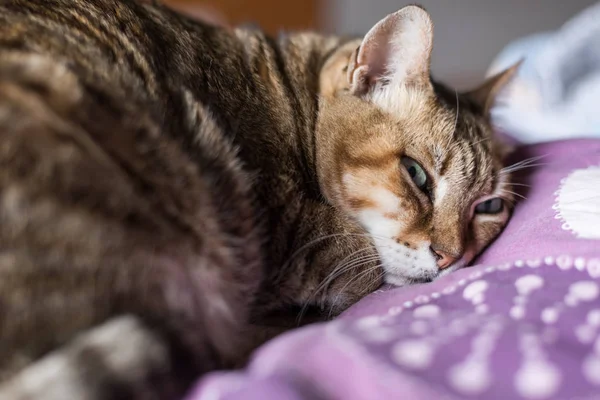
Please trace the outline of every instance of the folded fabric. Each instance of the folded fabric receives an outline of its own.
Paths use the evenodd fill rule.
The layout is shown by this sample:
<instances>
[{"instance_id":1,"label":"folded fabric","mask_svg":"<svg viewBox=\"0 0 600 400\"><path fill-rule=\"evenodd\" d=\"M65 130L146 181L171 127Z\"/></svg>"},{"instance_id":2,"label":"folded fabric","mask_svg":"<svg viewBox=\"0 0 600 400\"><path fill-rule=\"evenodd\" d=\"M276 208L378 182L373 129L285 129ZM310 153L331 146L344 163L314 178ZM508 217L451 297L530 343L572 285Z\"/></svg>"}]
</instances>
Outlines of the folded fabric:
<instances>
[{"instance_id":1,"label":"folded fabric","mask_svg":"<svg viewBox=\"0 0 600 400\"><path fill-rule=\"evenodd\" d=\"M600 102L600 22L600 2L586 9L569 21L559 31L536 34L519 40L506 47L498 56L489 69L488 75L492 75L514 64L520 60L524 60L516 77L502 94L492 112L494 124L502 130L510 133L521 143L534 143L573 138L600 137L600 114L597 109Z\"/></svg>"}]
</instances>

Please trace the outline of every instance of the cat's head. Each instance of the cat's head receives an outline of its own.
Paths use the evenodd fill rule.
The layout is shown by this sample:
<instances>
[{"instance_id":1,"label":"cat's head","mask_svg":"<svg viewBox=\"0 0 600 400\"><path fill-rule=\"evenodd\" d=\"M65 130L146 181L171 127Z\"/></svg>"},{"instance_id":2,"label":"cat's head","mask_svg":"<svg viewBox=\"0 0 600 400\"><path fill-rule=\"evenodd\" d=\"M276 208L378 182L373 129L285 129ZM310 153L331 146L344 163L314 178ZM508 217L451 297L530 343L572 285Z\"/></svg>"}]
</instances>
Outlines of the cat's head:
<instances>
[{"instance_id":1,"label":"cat's head","mask_svg":"<svg viewBox=\"0 0 600 400\"><path fill-rule=\"evenodd\" d=\"M430 80L430 60L433 38L433 25L427 12L416 6L408 6L388 16L373 27L360 43L350 44L325 65L321 77L321 100L317 139L317 167L321 189L327 200L360 223L369 234L378 251L387 282L400 285L418 281L427 281L466 265L501 232L510 215L512 198L507 175L502 172L503 148L494 139L487 114L495 94L515 71L515 67L489 80L476 90L460 94Z\"/></svg>"}]
</instances>

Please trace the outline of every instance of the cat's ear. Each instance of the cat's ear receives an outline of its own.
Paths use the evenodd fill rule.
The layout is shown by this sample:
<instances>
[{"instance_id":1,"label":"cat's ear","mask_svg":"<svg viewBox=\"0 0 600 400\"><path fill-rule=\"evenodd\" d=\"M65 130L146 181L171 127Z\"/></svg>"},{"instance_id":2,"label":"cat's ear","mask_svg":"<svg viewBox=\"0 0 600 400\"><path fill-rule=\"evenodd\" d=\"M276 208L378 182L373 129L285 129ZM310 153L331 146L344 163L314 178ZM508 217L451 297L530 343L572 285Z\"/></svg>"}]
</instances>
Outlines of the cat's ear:
<instances>
[{"instance_id":1,"label":"cat's ear","mask_svg":"<svg viewBox=\"0 0 600 400\"><path fill-rule=\"evenodd\" d=\"M348 71L348 76L351 92L357 95L364 95L375 90L383 90L387 87L394 88L402 85L431 87L430 78L430 62L433 43L433 24L429 15L425 10L417 6L407 6L378 22L365 36L360 46L354 53L350 60Z\"/></svg>"},{"instance_id":2,"label":"cat's ear","mask_svg":"<svg viewBox=\"0 0 600 400\"><path fill-rule=\"evenodd\" d=\"M508 84L515 75L523 61L519 61L519 62L499 73L489 78L481 85L477 88L464 94L466 95L479 106L485 117L489 116L489 112L501 90Z\"/></svg>"}]
</instances>

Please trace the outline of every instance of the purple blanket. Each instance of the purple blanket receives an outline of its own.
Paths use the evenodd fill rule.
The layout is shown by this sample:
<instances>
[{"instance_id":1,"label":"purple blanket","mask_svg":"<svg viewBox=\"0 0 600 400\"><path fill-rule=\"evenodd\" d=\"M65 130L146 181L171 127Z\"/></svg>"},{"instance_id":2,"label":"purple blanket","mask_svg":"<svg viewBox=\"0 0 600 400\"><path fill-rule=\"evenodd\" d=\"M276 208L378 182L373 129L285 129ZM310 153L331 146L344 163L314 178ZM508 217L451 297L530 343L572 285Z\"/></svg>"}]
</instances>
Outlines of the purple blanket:
<instances>
[{"instance_id":1,"label":"purple blanket","mask_svg":"<svg viewBox=\"0 0 600 400\"><path fill-rule=\"evenodd\" d=\"M600 140L573 140L539 145L521 149L521 157L545 156L519 180L530 187L520 192L528 199L519 204L509 225L501 236L479 259L476 266L460 271L430 284L376 292L357 304L335 321L301 329L278 338L257 351L250 366L245 371L216 373L202 380L187 400L409 399L414 400L475 399L560 399L585 400L600 399Z\"/></svg>"}]
</instances>

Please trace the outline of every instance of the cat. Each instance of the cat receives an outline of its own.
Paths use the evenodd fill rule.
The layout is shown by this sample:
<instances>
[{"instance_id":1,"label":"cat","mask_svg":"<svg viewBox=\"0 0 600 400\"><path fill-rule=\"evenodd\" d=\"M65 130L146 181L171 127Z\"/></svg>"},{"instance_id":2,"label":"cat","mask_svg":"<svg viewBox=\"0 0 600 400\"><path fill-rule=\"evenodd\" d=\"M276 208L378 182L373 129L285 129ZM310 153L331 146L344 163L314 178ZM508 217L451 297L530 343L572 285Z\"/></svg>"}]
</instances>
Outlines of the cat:
<instances>
[{"instance_id":1,"label":"cat","mask_svg":"<svg viewBox=\"0 0 600 400\"><path fill-rule=\"evenodd\" d=\"M298 314L306 315L302 324L336 315L385 282L400 286L432 280L466 265L501 232L511 213L510 177L501 169L505 150L492 134L488 116L494 97L514 73L516 66L486 81L472 92L458 93L429 78L434 26L425 9L409 5L376 24L362 39L306 33L286 33L275 39L255 29L217 27L187 18L152 0L1 0L0 15L0 399L178 399L198 376L211 370L241 365L256 346L273 336L297 325Z\"/></svg>"}]
</instances>

